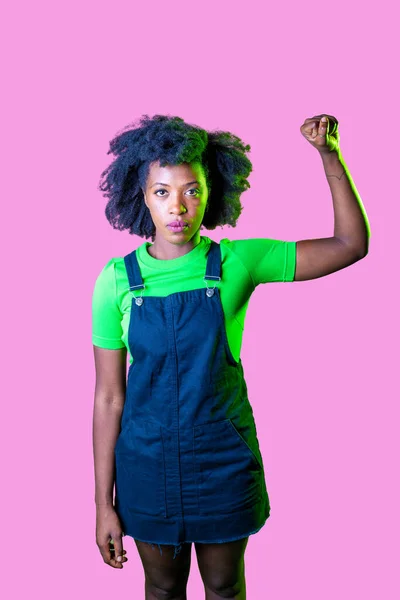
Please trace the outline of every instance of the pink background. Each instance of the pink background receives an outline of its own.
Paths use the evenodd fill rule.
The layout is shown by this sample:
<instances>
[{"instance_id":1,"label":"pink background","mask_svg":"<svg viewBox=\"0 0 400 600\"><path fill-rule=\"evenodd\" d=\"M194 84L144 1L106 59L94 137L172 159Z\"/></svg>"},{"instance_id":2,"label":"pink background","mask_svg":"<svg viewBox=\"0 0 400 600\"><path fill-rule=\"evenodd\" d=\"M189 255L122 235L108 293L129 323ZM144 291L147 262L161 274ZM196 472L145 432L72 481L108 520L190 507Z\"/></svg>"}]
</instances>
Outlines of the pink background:
<instances>
[{"instance_id":1,"label":"pink background","mask_svg":"<svg viewBox=\"0 0 400 600\"><path fill-rule=\"evenodd\" d=\"M272 513L264 528L250 539L246 554L247 595L250 600L398 598L399 478L399 404L398 233L399 229L398 26L396 3L312 2L274 4L214 2L152 2L146 9L140 2L18 2L2 10L3 105L2 116L3 365L2 424L2 559L8 598L143 598L143 569L132 538L124 538L129 560L121 571L105 565L95 543L94 486L91 431L95 373L91 337L91 296L96 276L111 257L125 255L145 240L112 229L104 215L105 200L97 189L100 172L109 164L108 143L119 129L143 114L170 113L207 129L229 129L252 146L251 188L241 197L245 207L237 227L202 232L214 239L260 237L295 240L333 236L333 203L318 153L299 133L305 118L325 112L338 118L342 153L366 209L372 230L369 256L350 267L315 281L259 285L249 304L242 356L266 471ZM188 599L205 597L193 547Z\"/></svg>"}]
</instances>

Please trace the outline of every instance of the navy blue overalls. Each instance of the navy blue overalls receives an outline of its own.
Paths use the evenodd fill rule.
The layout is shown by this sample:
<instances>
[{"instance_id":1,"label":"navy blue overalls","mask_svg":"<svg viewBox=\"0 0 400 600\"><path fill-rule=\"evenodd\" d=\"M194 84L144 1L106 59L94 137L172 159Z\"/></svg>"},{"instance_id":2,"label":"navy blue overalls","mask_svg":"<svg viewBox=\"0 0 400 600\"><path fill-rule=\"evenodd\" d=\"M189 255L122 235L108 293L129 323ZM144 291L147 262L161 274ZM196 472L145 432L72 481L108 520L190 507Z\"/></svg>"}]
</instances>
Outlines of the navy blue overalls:
<instances>
[{"instance_id":1,"label":"navy blue overalls","mask_svg":"<svg viewBox=\"0 0 400 600\"><path fill-rule=\"evenodd\" d=\"M261 529L269 515L270 508L263 467L252 409L248 399L241 359L236 362L229 347L219 289L215 284L221 280L221 246L212 240L208 254L204 286L192 290L173 293L163 297L138 295L136 291L145 289L135 251L124 257L130 288L133 294L128 337L129 348L133 360L128 372L126 394L120 432L115 447L115 506L124 534L152 544L175 545L175 557L184 542L220 543L242 538ZM214 282L211 288L206 281Z\"/></svg>"}]
</instances>

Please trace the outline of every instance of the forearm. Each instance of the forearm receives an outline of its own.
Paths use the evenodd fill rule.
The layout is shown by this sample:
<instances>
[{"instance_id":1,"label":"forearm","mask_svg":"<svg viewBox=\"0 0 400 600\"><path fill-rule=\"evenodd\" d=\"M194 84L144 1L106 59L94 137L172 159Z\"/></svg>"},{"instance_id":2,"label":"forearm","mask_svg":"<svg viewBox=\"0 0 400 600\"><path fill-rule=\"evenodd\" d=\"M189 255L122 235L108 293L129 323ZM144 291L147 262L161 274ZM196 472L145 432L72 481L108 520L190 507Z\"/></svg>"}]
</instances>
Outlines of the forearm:
<instances>
[{"instance_id":1,"label":"forearm","mask_svg":"<svg viewBox=\"0 0 400 600\"><path fill-rule=\"evenodd\" d=\"M334 237L344 243L353 248L359 253L360 257L364 256L368 252L368 248L370 233L370 229L368 219L366 212L346 164L339 149L338 153L334 151L328 154L320 153L327 180L329 184L332 196L334 213Z\"/></svg>"},{"instance_id":2,"label":"forearm","mask_svg":"<svg viewBox=\"0 0 400 600\"><path fill-rule=\"evenodd\" d=\"M96 505L113 505L113 492L115 475L114 456L114 449L117 438L119 434L122 410L121 402L110 402L95 396L93 419L93 447L95 479L95 501Z\"/></svg>"}]
</instances>

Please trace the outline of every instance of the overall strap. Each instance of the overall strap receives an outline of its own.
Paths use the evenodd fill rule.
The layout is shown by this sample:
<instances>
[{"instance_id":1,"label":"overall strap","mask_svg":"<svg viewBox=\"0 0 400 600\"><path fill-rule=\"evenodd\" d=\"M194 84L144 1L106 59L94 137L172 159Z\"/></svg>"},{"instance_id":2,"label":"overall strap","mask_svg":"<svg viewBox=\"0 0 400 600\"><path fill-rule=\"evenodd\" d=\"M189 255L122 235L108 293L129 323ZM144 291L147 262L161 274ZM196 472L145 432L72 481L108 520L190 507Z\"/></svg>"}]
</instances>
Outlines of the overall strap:
<instances>
[{"instance_id":1,"label":"overall strap","mask_svg":"<svg viewBox=\"0 0 400 600\"><path fill-rule=\"evenodd\" d=\"M124 260L129 282L130 289L133 293L133 291L145 288L141 274L136 253L136 249L130 253L128 255L124 256Z\"/></svg>"},{"instance_id":2,"label":"overall strap","mask_svg":"<svg viewBox=\"0 0 400 600\"><path fill-rule=\"evenodd\" d=\"M217 281L221 280L221 252L220 245L212 240L208 254L206 268L205 280ZM125 265L128 277L130 290L132 291L144 289L145 287L141 274L136 253L136 249L124 257Z\"/></svg>"},{"instance_id":3,"label":"overall strap","mask_svg":"<svg viewBox=\"0 0 400 600\"><path fill-rule=\"evenodd\" d=\"M209 280L217 281L221 280L221 253L220 244L216 243L215 241L211 240L211 244L208 255L207 259L206 272L204 279Z\"/></svg>"}]
</instances>

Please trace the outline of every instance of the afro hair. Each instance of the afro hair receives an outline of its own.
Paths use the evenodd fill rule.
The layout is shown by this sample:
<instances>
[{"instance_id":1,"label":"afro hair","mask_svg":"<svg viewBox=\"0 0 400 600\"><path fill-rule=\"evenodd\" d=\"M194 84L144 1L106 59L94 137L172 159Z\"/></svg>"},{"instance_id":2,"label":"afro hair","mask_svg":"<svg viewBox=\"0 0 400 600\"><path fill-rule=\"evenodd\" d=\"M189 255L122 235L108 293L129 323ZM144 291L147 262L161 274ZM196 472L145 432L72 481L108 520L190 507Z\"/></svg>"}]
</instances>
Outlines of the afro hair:
<instances>
[{"instance_id":1,"label":"afro hair","mask_svg":"<svg viewBox=\"0 0 400 600\"><path fill-rule=\"evenodd\" d=\"M252 169L252 165L246 154L251 149L232 133L216 130L209 132L197 126L186 123L181 117L166 115L156 115L151 118L147 115L143 115L140 119L127 126L111 140L108 154L113 154L116 159L102 172L98 188L108 200L105 210L106 217L113 228L120 230L128 229L130 234L135 234L141 237L155 239L155 227L149 210L144 201L143 189L145 188L151 162L159 161L160 166L197 162L202 164L209 190L208 205L201 226L211 230L226 224L234 227L243 208L240 202L240 196L250 185L247 179Z\"/></svg>"}]
</instances>

